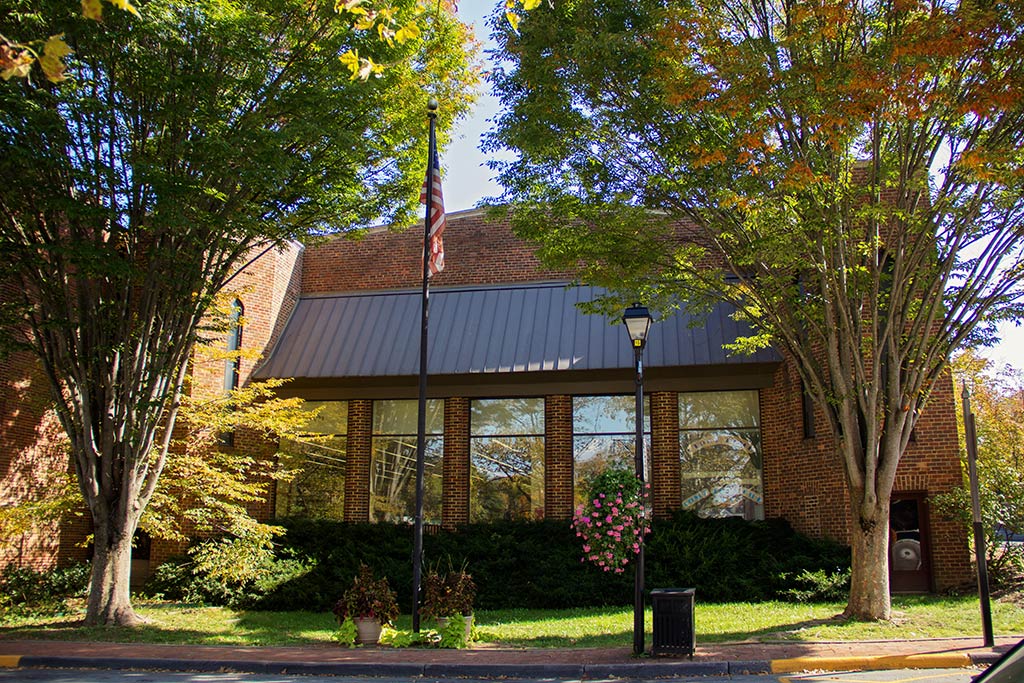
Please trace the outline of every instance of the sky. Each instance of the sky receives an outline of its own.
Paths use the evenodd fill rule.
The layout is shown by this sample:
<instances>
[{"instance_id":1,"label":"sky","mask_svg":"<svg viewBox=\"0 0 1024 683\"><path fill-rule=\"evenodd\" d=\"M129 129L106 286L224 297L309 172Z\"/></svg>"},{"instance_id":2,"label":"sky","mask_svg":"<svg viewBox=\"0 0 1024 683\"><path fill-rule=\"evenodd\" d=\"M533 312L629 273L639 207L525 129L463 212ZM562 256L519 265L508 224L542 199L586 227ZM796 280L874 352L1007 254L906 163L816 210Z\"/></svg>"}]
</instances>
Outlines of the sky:
<instances>
[{"instance_id":1,"label":"sky","mask_svg":"<svg viewBox=\"0 0 1024 683\"><path fill-rule=\"evenodd\" d=\"M452 143L440 161L444 170L443 190L446 212L453 212L473 208L482 198L498 196L502 189L492 178L493 172L485 166L487 158L480 150L481 137L499 110L499 102L489 92L488 83L481 84L482 92L471 115L459 124ZM1000 329L1002 343L981 353L999 364L1009 364L1019 369L1024 369L1024 327L1006 323ZM461 19L474 26L477 37L484 41L484 50L489 46L489 30L484 20L497 4L496 0L461 0L458 4Z\"/></svg>"}]
</instances>

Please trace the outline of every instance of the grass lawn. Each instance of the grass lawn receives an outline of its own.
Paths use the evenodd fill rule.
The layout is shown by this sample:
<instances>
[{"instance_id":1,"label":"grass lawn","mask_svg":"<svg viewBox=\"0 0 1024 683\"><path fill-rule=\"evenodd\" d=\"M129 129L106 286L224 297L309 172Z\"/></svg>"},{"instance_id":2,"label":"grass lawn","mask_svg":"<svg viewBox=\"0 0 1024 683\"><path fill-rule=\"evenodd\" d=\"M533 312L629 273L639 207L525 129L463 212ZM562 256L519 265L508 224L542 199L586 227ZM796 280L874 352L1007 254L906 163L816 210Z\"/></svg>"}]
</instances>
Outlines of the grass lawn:
<instances>
[{"instance_id":1,"label":"grass lawn","mask_svg":"<svg viewBox=\"0 0 1024 683\"><path fill-rule=\"evenodd\" d=\"M853 622L834 618L844 609L842 604L741 603L701 604L698 597L695 620L698 643L750 640L843 640L980 636L979 608L977 598L920 596L894 598L892 622ZM330 645L336 627L331 614L303 612L258 612L236 611L225 608L138 601L136 610L151 622L137 629L89 628L80 625L81 612L62 617L0 621L0 638L13 638L233 645ZM502 647L629 647L632 642L632 607L565 610L499 610L476 613L478 641ZM1024 635L1024 611L1011 602L993 602L994 631L998 635ZM411 618L404 614L396 625L398 629L411 629ZM646 629L650 632L651 616L648 608Z\"/></svg>"}]
</instances>

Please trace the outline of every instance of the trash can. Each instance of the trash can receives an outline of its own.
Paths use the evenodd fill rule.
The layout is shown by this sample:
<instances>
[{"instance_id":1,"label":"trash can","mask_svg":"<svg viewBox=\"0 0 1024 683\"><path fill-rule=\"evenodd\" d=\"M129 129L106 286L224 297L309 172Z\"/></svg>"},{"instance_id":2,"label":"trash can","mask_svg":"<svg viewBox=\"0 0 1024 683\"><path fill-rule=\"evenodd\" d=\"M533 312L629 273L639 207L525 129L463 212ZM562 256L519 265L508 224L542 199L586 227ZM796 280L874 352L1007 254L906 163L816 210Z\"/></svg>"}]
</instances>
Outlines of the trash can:
<instances>
[{"instance_id":1,"label":"trash can","mask_svg":"<svg viewBox=\"0 0 1024 683\"><path fill-rule=\"evenodd\" d=\"M652 655L680 656L687 655L692 659L695 648L694 613L694 588L652 589L650 593L653 615L653 636Z\"/></svg>"}]
</instances>

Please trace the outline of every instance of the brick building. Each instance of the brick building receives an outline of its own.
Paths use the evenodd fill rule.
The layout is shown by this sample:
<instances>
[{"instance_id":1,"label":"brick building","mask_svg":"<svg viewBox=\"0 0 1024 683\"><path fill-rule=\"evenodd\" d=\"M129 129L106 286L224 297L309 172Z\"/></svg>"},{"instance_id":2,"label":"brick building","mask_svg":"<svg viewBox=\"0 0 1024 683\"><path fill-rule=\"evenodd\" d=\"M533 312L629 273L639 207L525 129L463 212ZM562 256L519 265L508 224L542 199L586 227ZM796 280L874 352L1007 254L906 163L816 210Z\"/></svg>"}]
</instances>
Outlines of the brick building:
<instances>
[{"instance_id":1,"label":"brick building","mask_svg":"<svg viewBox=\"0 0 1024 683\"><path fill-rule=\"evenodd\" d=\"M543 270L529 247L513 237L508 225L475 210L450 214L445 238L448 267L431 281L425 522L447 525L502 519L570 518L588 477L611 463L633 464L633 358L621 323L581 313L575 305L596 295L592 287L567 287L573 274ZM305 515L357 521L412 521L414 503L421 232L401 232L374 231L357 242L343 238L266 254L243 273L238 305L246 325L226 342L262 351L262 360L196 366L196 383L210 390L255 378L289 377L283 394L300 396L323 410L306 428L319 438L282 443L282 458L303 470L293 481L278 483L262 515ZM645 354L647 463L656 515L687 507L705 515L786 519L807 535L848 539L848 503L841 467L822 419L807 408L796 372L774 351L733 358L720 348L745 331L722 307L695 326L682 314L653 324ZM934 395L900 466L893 501L893 590L941 590L970 579L966 539L962 528L930 511L927 497L961 483L951 382ZM6 487L18 474L14 462L44 456L39 412L12 414L16 379L3 381L4 434L0 458ZM55 545L25 551L38 562L54 557ZM154 562L173 549L154 548ZM5 376L15 377L14 366L3 367Z\"/></svg>"}]
</instances>

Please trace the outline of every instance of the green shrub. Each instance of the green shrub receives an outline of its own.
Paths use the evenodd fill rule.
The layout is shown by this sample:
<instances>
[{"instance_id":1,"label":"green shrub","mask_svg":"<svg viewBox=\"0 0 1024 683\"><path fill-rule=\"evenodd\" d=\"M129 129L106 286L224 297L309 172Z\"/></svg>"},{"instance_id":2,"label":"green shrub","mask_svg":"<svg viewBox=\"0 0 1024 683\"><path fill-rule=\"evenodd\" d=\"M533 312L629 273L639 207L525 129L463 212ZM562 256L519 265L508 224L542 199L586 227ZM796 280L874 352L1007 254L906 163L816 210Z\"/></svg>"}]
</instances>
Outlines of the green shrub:
<instances>
[{"instance_id":1,"label":"green shrub","mask_svg":"<svg viewBox=\"0 0 1024 683\"><path fill-rule=\"evenodd\" d=\"M851 575L849 568L832 572L825 570L810 571L804 570L793 577L786 577L793 586L782 593L785 598L796 602L836 602L845 600L849 590Z\"/></svg>"},{"instance_id":2,"label":"green shrub","mask_svg":"<svg viewBox=\"0 0 1024 683\"><path fill-rule=\"evenodd\" d=\"M199 569L197 564L190 557L182 556L172 558L158 566L146 584L144 592L151 596L191 603L225 605L237 608L251 607L267 594L275 590L280 586L299 579L311 569L309 563L287 548L278 550L278 555L263 562L253 578L236 581L226 581L220 576L213 576Z\"/></svg>"},{"instance_id":3,"label":"green shrub","mask_svg":"<svg viewBox=\"0 0 1024 683\"><path fill-rule=\"evenodd\" d=\"M671 519L655 520L646 545L646 584L648 588L696 587L698 599L706 602L811 599L799 596L823 589L802 573L831 576L849 569L849 550L832 542L806 538L781 521L747 522L738 518L702 519L691 513L679 511ZM503 522L471 525L424 535L424 555L428 562L444 559L471 572L477 587L475 609L601 607L630 603L634 584L631 570L617 575L581 561L581 544L567 519L529 522ZM277 541L277 557L262 586L248 585L237 594L221 597L200 581L198 586L205 602L268 610L305 609L328 612L350 585L362 561L397 589L399 605L404 614L411 611L413 529L408 525L347 523L323 520L285 519L274 521L287 530Z\"/></svg>"},{"instance_id":4,"label":"green shrub","mask_svg":"<svg viewBox=\"0 0 1024 683\"><path fill-rule=\"evenodd\" d=\"M67 598L85 597L89 585L91 566L87 563L77 563L68 566L39 572L31 569L16 567L10 564L0 572L0 615L7 617L26 616L59 615L65 612Z\"/></svg>"}]
</instances>

